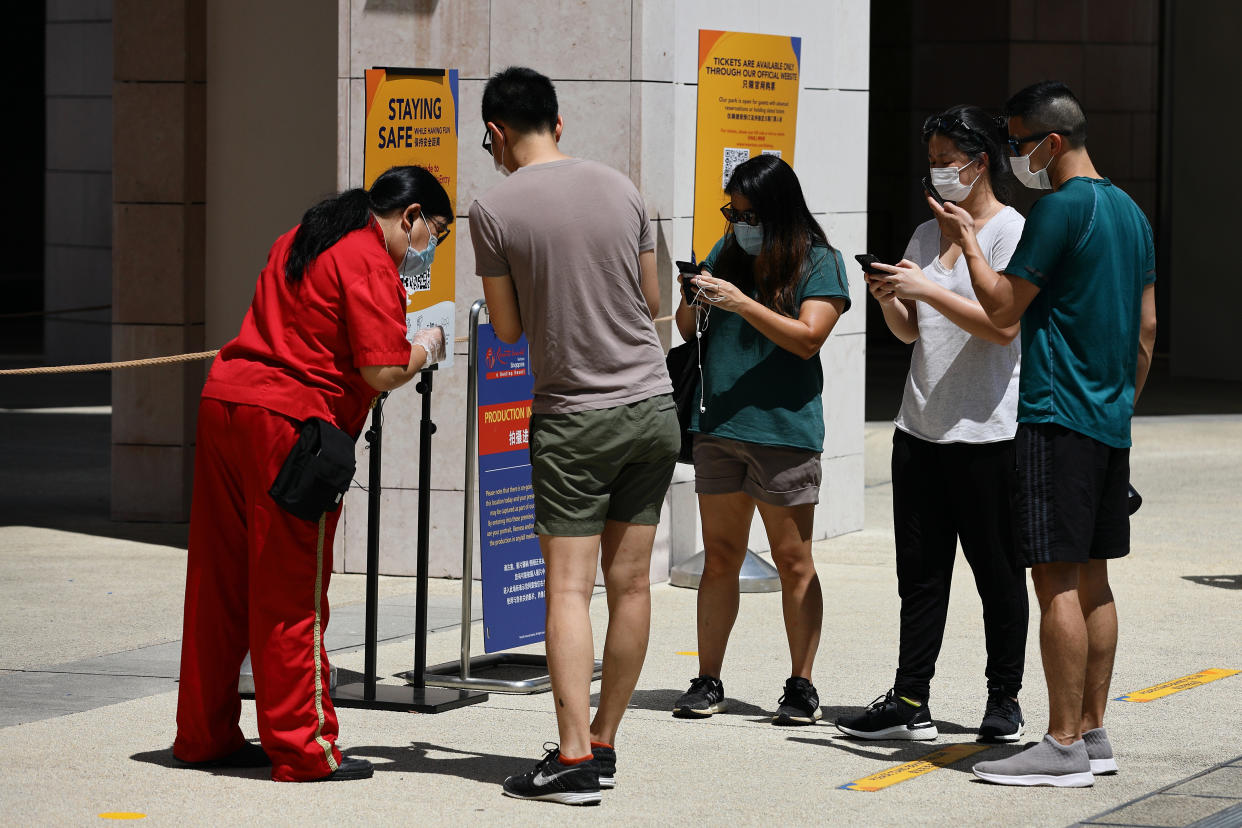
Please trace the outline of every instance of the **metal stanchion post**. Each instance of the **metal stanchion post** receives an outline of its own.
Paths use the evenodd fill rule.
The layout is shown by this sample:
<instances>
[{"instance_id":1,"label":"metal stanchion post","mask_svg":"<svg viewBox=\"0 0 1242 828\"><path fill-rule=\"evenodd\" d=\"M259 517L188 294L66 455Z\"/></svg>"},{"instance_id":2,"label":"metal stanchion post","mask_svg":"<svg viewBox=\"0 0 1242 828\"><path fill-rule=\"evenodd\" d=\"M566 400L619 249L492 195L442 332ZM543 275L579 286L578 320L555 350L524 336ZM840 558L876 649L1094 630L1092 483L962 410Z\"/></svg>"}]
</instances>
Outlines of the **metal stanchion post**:
<instances>
[{"instance_id":1,"label":"metal stanchion post","mask_svg":"<svg viewBox=\"0 0 1242 828\"><path fill-rule=\"evenodd\" d=\"M430 508L430 468L431 436L436 429L431 419L432 370L422 371L416 390L422 395L422 426L420 430L420 471L419 475L417 609L415 652L415 680L409 686L377 685L375 655L377 641L380 493L380 478L382 423L382 398L372 412L372 427L367 436L371 451L368 509L368 554L365 664L363 682L340 686L331 696L336 707L348 707L437 713L487 700L487 693L460 689L428 688L422 678L425 672L426 652Z\"/></svg>"},{"instance_id":2,"label":"metal stanchion post","mask_svg":"<svg viewBox=\"0 0 1242 828\"><path fill-rule=\"evenodd\" d=\"M389 394L385 392L377 397L372 413L371 424L365 435L369 450L368 523L364 663L364 700L374 700L376 691L378 620L378 581L382 438L382 412L385 399Z\"/></svg>"},{"instance_id":3,"label":"metal stanchion post","mask_svg":"<svg viewBox=\"0 0 1242 828\"><path fill-rule=\"evenodd\" d=\"M478 677L470 675L472 668L490 668L520 666L547 671L547 656L530 653L491 653L471 658L471 647L473 556L473 531L476 518L472 505L477 483L474 453L477 449L478 361L478 332L479 318L486 310L486 302L481 298L474 302L470 310L469 329L465 479L463 521L461 647L459 660L430 666L422 675L427 684L443 687L470 688L512 693L532 693L551 689L550 674L542 673L522 679L507 679ZM596 660L592 677L597 680L602 674L602 662Z\"/></svg>"}]
</instances>

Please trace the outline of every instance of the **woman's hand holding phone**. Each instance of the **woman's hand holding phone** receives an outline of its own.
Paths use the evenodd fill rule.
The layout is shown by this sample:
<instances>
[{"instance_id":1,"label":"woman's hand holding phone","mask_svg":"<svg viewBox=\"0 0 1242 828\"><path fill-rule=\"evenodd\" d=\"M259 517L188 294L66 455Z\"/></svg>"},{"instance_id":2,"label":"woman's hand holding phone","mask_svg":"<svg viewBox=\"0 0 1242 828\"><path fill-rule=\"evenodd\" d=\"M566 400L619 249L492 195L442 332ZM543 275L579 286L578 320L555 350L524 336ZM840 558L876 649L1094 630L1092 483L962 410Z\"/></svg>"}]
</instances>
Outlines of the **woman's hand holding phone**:
<instances>
[{"instance_id":1,"label":"woman's hand holding phone","mask_svg":"<svg viewBox=\"0 0 1242 828\"><path fill-rule=\"evenodd\" d=\"M897 265L877 263L875 267L883 272L879 275L871 278L882 283L885 290L891 292L892 296L903 299L918 300L925 296L925 290L931 283L919 266L910 260L903 258Z\"/></svg>"},{"instance_id":2,"label":"woman's hand holding phone","mask_svg":"<svg viewBox=\"0 0 1242 828\"><path fill-rule=\"evenodd\" d=\"M965 239L975 236L975 222L973 217L969 212L952 202L947 202L942 206L936 202L929 196L927 200L944 238L965 250Z\"/></svg>"},{"instance_id":3,"label":"woman's hand holding phone","mask_svg":"<svg viewBox=\"0 0 1242 828\"><path fill-rule=\"evenodd\" d=\"M708 302L711 306L732 312L736 312L742 308L748 299L734 284L722 279L717 279L708 272L704 272L690 280L699 291L700 300Z\"/></svg>"}]
</instances>

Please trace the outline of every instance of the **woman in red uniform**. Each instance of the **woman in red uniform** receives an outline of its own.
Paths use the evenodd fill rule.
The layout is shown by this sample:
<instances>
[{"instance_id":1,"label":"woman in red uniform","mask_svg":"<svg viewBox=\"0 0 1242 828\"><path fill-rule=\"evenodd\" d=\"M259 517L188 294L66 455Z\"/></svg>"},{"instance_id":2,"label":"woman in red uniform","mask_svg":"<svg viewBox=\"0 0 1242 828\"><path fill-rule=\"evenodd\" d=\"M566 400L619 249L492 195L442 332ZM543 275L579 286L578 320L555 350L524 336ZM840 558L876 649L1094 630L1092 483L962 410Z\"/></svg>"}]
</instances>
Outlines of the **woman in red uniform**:
<instances>
[{"instance_id":1,"label":"woman in red uniform","mask_svg":"<svg viewBox=\"0 0 1242 828\"><path fill-rule=\"evenodd\" d=\"M278 506L268 491L299 436L300 422L316 416L357 438L376 393L397 388L444 355L443 332L437 328L420 331L407 342L403 278L418 278L430 267L436 244L448 234L453 212L447 194L432 174L418 166L389 169L368 189L352 189L308 209L300 224L274 243L239 335L221 349L210 371L200 402L189 546L175 758L191 765L263 766L271 762L274 781L302 781L368 778L373 768L365 759L343 759L335 744L339 726L328 692L329 667L322 635L328 621L327 591L332 565L332 539L340 510L326 511L321 521L302 520ZM247 650L251 653L261 748L247 742L240 728L239 670Z\"/></svg>"}]
</instances>

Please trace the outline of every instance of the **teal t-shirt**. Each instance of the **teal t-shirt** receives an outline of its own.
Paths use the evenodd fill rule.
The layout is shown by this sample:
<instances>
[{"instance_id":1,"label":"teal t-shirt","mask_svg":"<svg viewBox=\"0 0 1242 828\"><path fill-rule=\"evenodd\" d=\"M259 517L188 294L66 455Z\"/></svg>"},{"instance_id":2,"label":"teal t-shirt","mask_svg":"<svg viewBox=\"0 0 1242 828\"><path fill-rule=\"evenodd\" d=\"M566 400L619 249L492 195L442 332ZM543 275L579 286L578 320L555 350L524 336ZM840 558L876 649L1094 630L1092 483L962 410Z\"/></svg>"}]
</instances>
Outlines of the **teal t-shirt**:
<instances>
[{"instance_id":1,"label":"teal t-shirt","mask_svg":"<svg viewBox=\"0 0 1242 828\"><path fill-rule=\"evenodd\" d=\"M1004 271L1033 283L1041 289L1021 319L1022 347L1018 421L1028 423L1056 423L1119 449L1130 446L1143 287L1155 281L1153 233L1145 216L1129 196L1106 179L1076 177L1037 201L1027 221L1019 244Z\"/></svg>"},{"instance_id":2,"label":"teal t-shirt","mask_svg":"<svg viewBox=\"0 0 1242 828\"><path fill-rule=\"evenodd\" d=\"M735 313L715 309L709 314L707 344L703 356L704 412L693 411L691 431L753 443L822 452L824 437L822 404L823 372L818 355L806 360L782 349ZM799 304L809 297L844 298L846 311L850 304L844 264L839 251L817 245L813 248L796 298ZM714 270L725 241L732 238L727 236L718 241L702 265L724 279L728 275ZM755 258L734 250L738 264L752 269Z\"/></svg>"}]
</instances>

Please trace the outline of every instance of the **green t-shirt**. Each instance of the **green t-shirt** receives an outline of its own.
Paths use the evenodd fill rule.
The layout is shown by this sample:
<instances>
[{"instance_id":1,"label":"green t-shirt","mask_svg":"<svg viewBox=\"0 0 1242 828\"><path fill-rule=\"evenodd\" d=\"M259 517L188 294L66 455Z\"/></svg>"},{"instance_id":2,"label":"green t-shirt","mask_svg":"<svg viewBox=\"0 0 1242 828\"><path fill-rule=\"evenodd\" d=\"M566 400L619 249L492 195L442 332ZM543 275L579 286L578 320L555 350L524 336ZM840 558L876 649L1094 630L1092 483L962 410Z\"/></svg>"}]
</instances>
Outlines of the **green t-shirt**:
<instances>
[{"instance_id":1,"label":"green t-shirt","mask_svg":"<svg viewBox=\"0 0 1242 828\"><path fill-rule=\"evenodd\" d=\"M1155 280L1153 233L1145 216L1129 196L1106 179L1076 177L1037 201L1027 221L1020 241L1004 272L1033 282L1040 290L1021 319L1022 348L1018 422L1056 423L1119 449L1130 445L1143 288Z\"/></svg>"},{"instance_id":2,"label":"green t-shirt","mask_svg":"<svg viewBox=\"0 0 1242 828\"><path fill-rule=\"evenodd\" d=\"M691 431L753 443L822 452L824 437L822 404L823 374L819 355L805 360L779 347L735 313L715 309L710 312L707 345L703 354L704 412L693 411ZM838 251L822 246L813 247L796 297L799 304L809 297L844 298L846 311L850 302L843 261ZM723 279L731 275L715 269L724 243L735 244L730 235L718 241L702 265ZM753 268L755 258L735 249L729 255L739 268Z\"/></svg>"}]
</instances>

